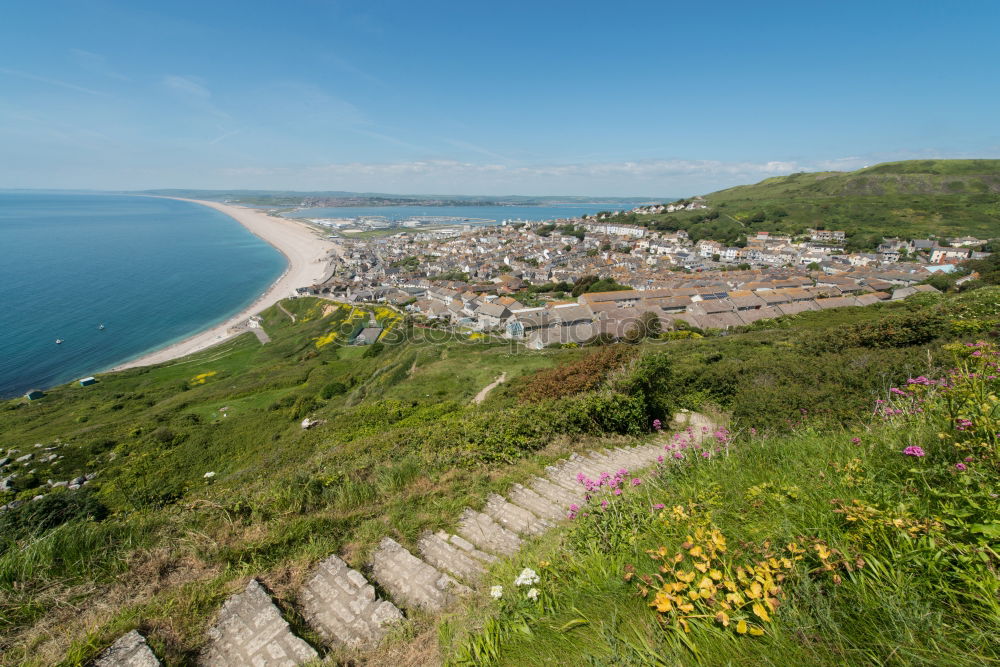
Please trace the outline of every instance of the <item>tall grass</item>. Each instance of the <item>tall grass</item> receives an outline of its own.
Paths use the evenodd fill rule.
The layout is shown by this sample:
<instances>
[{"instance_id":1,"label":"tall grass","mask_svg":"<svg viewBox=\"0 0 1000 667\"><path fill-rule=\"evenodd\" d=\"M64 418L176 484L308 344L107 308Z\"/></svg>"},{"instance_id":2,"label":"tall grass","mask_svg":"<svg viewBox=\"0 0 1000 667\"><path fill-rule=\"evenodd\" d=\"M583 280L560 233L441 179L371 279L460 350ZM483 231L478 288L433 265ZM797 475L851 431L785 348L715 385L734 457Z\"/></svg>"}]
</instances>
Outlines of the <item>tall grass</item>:
<instances>
[{"instance_id":1,"label":"tall grass","mask_svg":"<svg viewBox=\"0 0 1000 667\"><path fill-rule=\"evenodd\" d=\"M638 665L785 665L792 664L967 665L1000 664L997 562L987 551L961 547L950 530L912 535L881 522L852 522L835 512L835 501L856 498L874 504L877 497L886 517L919 518L920 508L907 498L920 492L899 483L911 463L900 453L904 442L929 436L919 424L905 433L882 427L856 432L862 443L851 443L852 433L801 431L785 437L747 440L731 448L731 455L664 466L602 510L594 499L563 531L497 568L485 583L509 583L517 568L549 563L541 572L542 585L553 600L551 609L538 609L523 632L506 631L507 616L501 606L482 600L447 634L452 664L538 665L553 664ZM838 565L828 572L811 552L784 584L779 607L761 637L741 635L709 618L690 618L689 630L650 607L651 595L642 596L640 588L657 589L659 572L647 552L665 545L670 554L681 552L697 526L711 524L728 539L727 558L744 558L795 541L815 540L864 563L863 567ZM681 505L688 519L678 520L671 512ZM641 575L654 575L647 585L639 583Z\"/></svg>"}]
</instances>

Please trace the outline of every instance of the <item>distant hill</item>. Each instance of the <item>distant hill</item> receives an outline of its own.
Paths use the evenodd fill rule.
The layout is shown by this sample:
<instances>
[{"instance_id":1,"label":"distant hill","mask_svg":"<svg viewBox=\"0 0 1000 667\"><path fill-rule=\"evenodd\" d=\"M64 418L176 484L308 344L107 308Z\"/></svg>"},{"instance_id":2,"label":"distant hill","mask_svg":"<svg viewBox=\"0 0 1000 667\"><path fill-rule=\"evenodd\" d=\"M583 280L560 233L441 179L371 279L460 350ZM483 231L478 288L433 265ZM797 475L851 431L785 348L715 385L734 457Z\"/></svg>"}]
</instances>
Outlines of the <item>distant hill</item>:
<instances>
[{"instance_id":1,"label":"distant hill","mask_svg":"<svg viewBox=\"0 0 1000 667\"><path fill-rule=\"evenodd\" d=\"M874 196L910 194L927 195L979 194L1000 193L1000 160L918 160L884 163L851 172L805 172L766 179L754 185L740 186L712 193L708 198L717 201L781 197L794 198L806 198L828 196Z\"/></svg>"},{"instance_id":2,"label":"distant hill","mask_svg":"<svg viewBox=\"0 0 1000 667\"><path fill-rule=\"evenodd\" d=\"M872 249L884 235L917 238L935 236L944 238L969 234L985 238L1000 238L1000 160L916 160L880 164L851 172L822 172L800 173L766 179L756 184L733 187L704 195L711 209L645 216L630 214L620 216L618 221L643 225L660 230L686 229L693 239L709 238L732 244L738 243L750 232L766 230L800 235L810 227L843 230L848 234L848 250Z\"/></svg>"}]
</instances>

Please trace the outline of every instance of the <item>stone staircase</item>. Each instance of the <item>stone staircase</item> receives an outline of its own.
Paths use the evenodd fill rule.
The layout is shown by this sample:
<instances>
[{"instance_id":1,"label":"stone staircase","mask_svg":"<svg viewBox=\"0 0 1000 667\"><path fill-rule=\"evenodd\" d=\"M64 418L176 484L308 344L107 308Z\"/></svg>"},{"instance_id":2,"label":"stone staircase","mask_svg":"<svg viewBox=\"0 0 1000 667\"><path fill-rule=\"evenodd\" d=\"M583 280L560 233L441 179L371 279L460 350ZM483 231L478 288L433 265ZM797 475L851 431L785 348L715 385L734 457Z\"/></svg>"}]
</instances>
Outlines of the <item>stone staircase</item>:
<instances>
[{"instance_id":1,"label":"stone staircase","mask_svg":"<svg viewBox=\"0 0 1000 667\"><path fill-rule=\"evenodd\" d=\"M524 540L544 533L566 516L571 505L584 505L584 490L576 478L581 473L594 480L623 468L633 472L652 465L665 451L661 441L641 446L575 454L548 467L544 475L511 487L506 497L491 494L481 512L467 507L458 519L454 532L427 532L417 540L417 556L389 537L384 537L370 559L370 576L392 600L380 599L366 577L333 554L315 566L294 601L302 617L329 648L348 647L356 650L374 647L403 617L403 611L439 612L464 595L469 594L493 560L516 553ZM292 666L320 658L316 649L294 634L270 596L256 580L251 580L244 591L226 600L209 632L199 663L217 667L253 665ZM132 630L103 652L94 663L98 666L149 667L160 664L141 634Z\"/></svg>"}]
</instances>

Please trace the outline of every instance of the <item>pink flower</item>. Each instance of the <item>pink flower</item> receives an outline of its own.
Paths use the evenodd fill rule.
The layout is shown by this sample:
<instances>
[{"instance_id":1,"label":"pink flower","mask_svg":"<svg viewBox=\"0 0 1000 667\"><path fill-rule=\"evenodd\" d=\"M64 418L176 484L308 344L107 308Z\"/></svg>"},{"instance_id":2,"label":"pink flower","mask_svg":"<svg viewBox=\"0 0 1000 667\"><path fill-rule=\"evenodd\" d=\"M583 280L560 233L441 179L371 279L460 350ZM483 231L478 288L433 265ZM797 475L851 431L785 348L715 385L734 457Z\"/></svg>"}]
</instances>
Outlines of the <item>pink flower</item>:
<instances>
[{"instance_id":1,"label":"pink flower","mask_svg":"<svg viewBox=\"0 0 1000 667\"><path fill-rule=\"evenodd\" d=\"M663 463L664 461L664 457L661 455L657 457L657 462L659 463Z\"/></svg>"},{"instance_id":2,"label":"pink flower","mask_svg":"<svg viewBox=\"0 0 1000 667\"><path fill-rule=\"evenodd\" d=\"M601 506L602 508L606 508L610 505L609 504L607 500L602 500L601 502Z\"/></svg>"},{"instance_id":3,"label":"pink flower","mask_svg":"<svg viewBox=\"0 0 1000 667\"><path fill-rule=\"evenodd\" d=\"M861 442L860 438L856 437L852 437L854 438L851 438L851 443L857 445L859 445Z\"/></svg>"},{"instance_id":4,"label":"pink flower","mask_svg":"<svg viewBox=\"0 0 1000 667\"><path fill-rule=\"evenodd\" d=\"M673 458L678 459L683 459L684 457L684 455L683 454L679 452L675 452L673 455Z\"/></svg>"},{"instance_id":5,"label":"pink flower","mask_svg":"<svg viewBox=\"0 0 1000 667\"><path fill-rule=\"evenodd\" d=\"M575 504L571 504L569 507L570 512L576 512L579 510L579 506Z\"/></svg>"},{"instance_id":6,"label":"pink flower","mask_svg":"<svg viewBox=\"0 0 1000 667\"><path fill-rule=\"evenodd\" d=\"M907 446L903 451L904 455L916 457L924 457L926 454L922 448L918 446Z\"/></svg>"},{"instance_id":7,"label":"pink flower","mask_svg":"<svg viewBox=\"0 0 1000 667\"><path fill-rule=\"evenodd\" d=\"M967 466L963 463L957 463L955 466L956 470L960 471L964 471L967 470Z\"/></svg>"},{"instance_id":8,"label":"pink flower","mask_svg":"<svg viewBox=\"0 0 1000 667\"><path fill-rule=\"evenodd\" d=\"M632 486L639 486L641 483L641 479L639 478L633 478L631 481Z\"/></svg>"},{"instance_id":9,"label":"pink flower","mask_svg":"<svg viewBox=\"0 0 1000 667\"><path fill-rule=\"evenodd\" d=\"M973 462L975 457L969 456L964 459L964 461L967 463Z\"/></svg>"},{"instance_id":10,"label":"pink flower","mask_svg":"<svg viewBox=\"0 0 1000 667\"><path fill-rule=\"evenodd\" d=\"M702 457L707 459L708 458L712 455L711 454L709 451L703 451L701 454Z\"/></svg>"},{"instance_id":11,"label":"pink flower","mask_svg":"<svg viewBox=\"0 0 1000 667\"><path fill-rule=\"evenodd\" d=\"M662 503L658 503L653 506L654 509L661 510L665 508L665 505Z\"/></svg>"},{"instance_id":12,"label":"pink flower","mask_svg":"<svg viewBox=\"0 0 1000 667\"><path fill-rule=\"evenodd\" d=\"M613 491L614 495L619 496L622 494L622 490L619 488L617 488Z\"/></svg>"}]
</instances>

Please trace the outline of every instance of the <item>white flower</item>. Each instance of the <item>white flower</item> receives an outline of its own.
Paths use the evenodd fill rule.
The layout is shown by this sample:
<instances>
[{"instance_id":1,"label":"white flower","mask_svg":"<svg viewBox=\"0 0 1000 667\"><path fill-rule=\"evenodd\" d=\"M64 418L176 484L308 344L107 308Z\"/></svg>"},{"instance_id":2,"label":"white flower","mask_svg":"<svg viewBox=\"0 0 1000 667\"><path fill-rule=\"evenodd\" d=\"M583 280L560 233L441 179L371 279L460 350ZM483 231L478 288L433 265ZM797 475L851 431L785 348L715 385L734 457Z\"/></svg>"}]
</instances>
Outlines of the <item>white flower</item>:
<instances>
[{"instance_id":1,"label":"white flower","mask_svg":"<svg viewBox=\"0 0 1000 667\"><path fill-rule=\"evenodd\" d=\"M217 474L213 471L209 472L206 472L203 477L207 479L209 479L215 476Z\"/></svg>"},{"instance_id":2,"label":"white flower","mask_svg":"<svg viewBox=\"0 0 1000 667\"><path fill-rule=\"evenodd\" d=\"M538 589L532 587L527 593L527 598L533 600L537 600L539 593Z\"/></svg>"},{"instance_id":3,"label":"white flower","mask_svg":"<svg viewBox=\"0 0 1000 667\"><path fill-rule=\"evenodd\" d=\"M491 587L490 594L493 599L500 599L503 594L503 587L500 585L496 585Z\"/></svg>"},{"instance_id":4,"label":"white flower","mask_svg":"<svg viewBox=\"0 0 1000 667\"><path fill-rule=\"evenodd\" d=\"M529 568L525 568L516 579L514 583L517 586L529 586L539 582L539 578L536 572Z\"/></svg>"}]
</instances>

